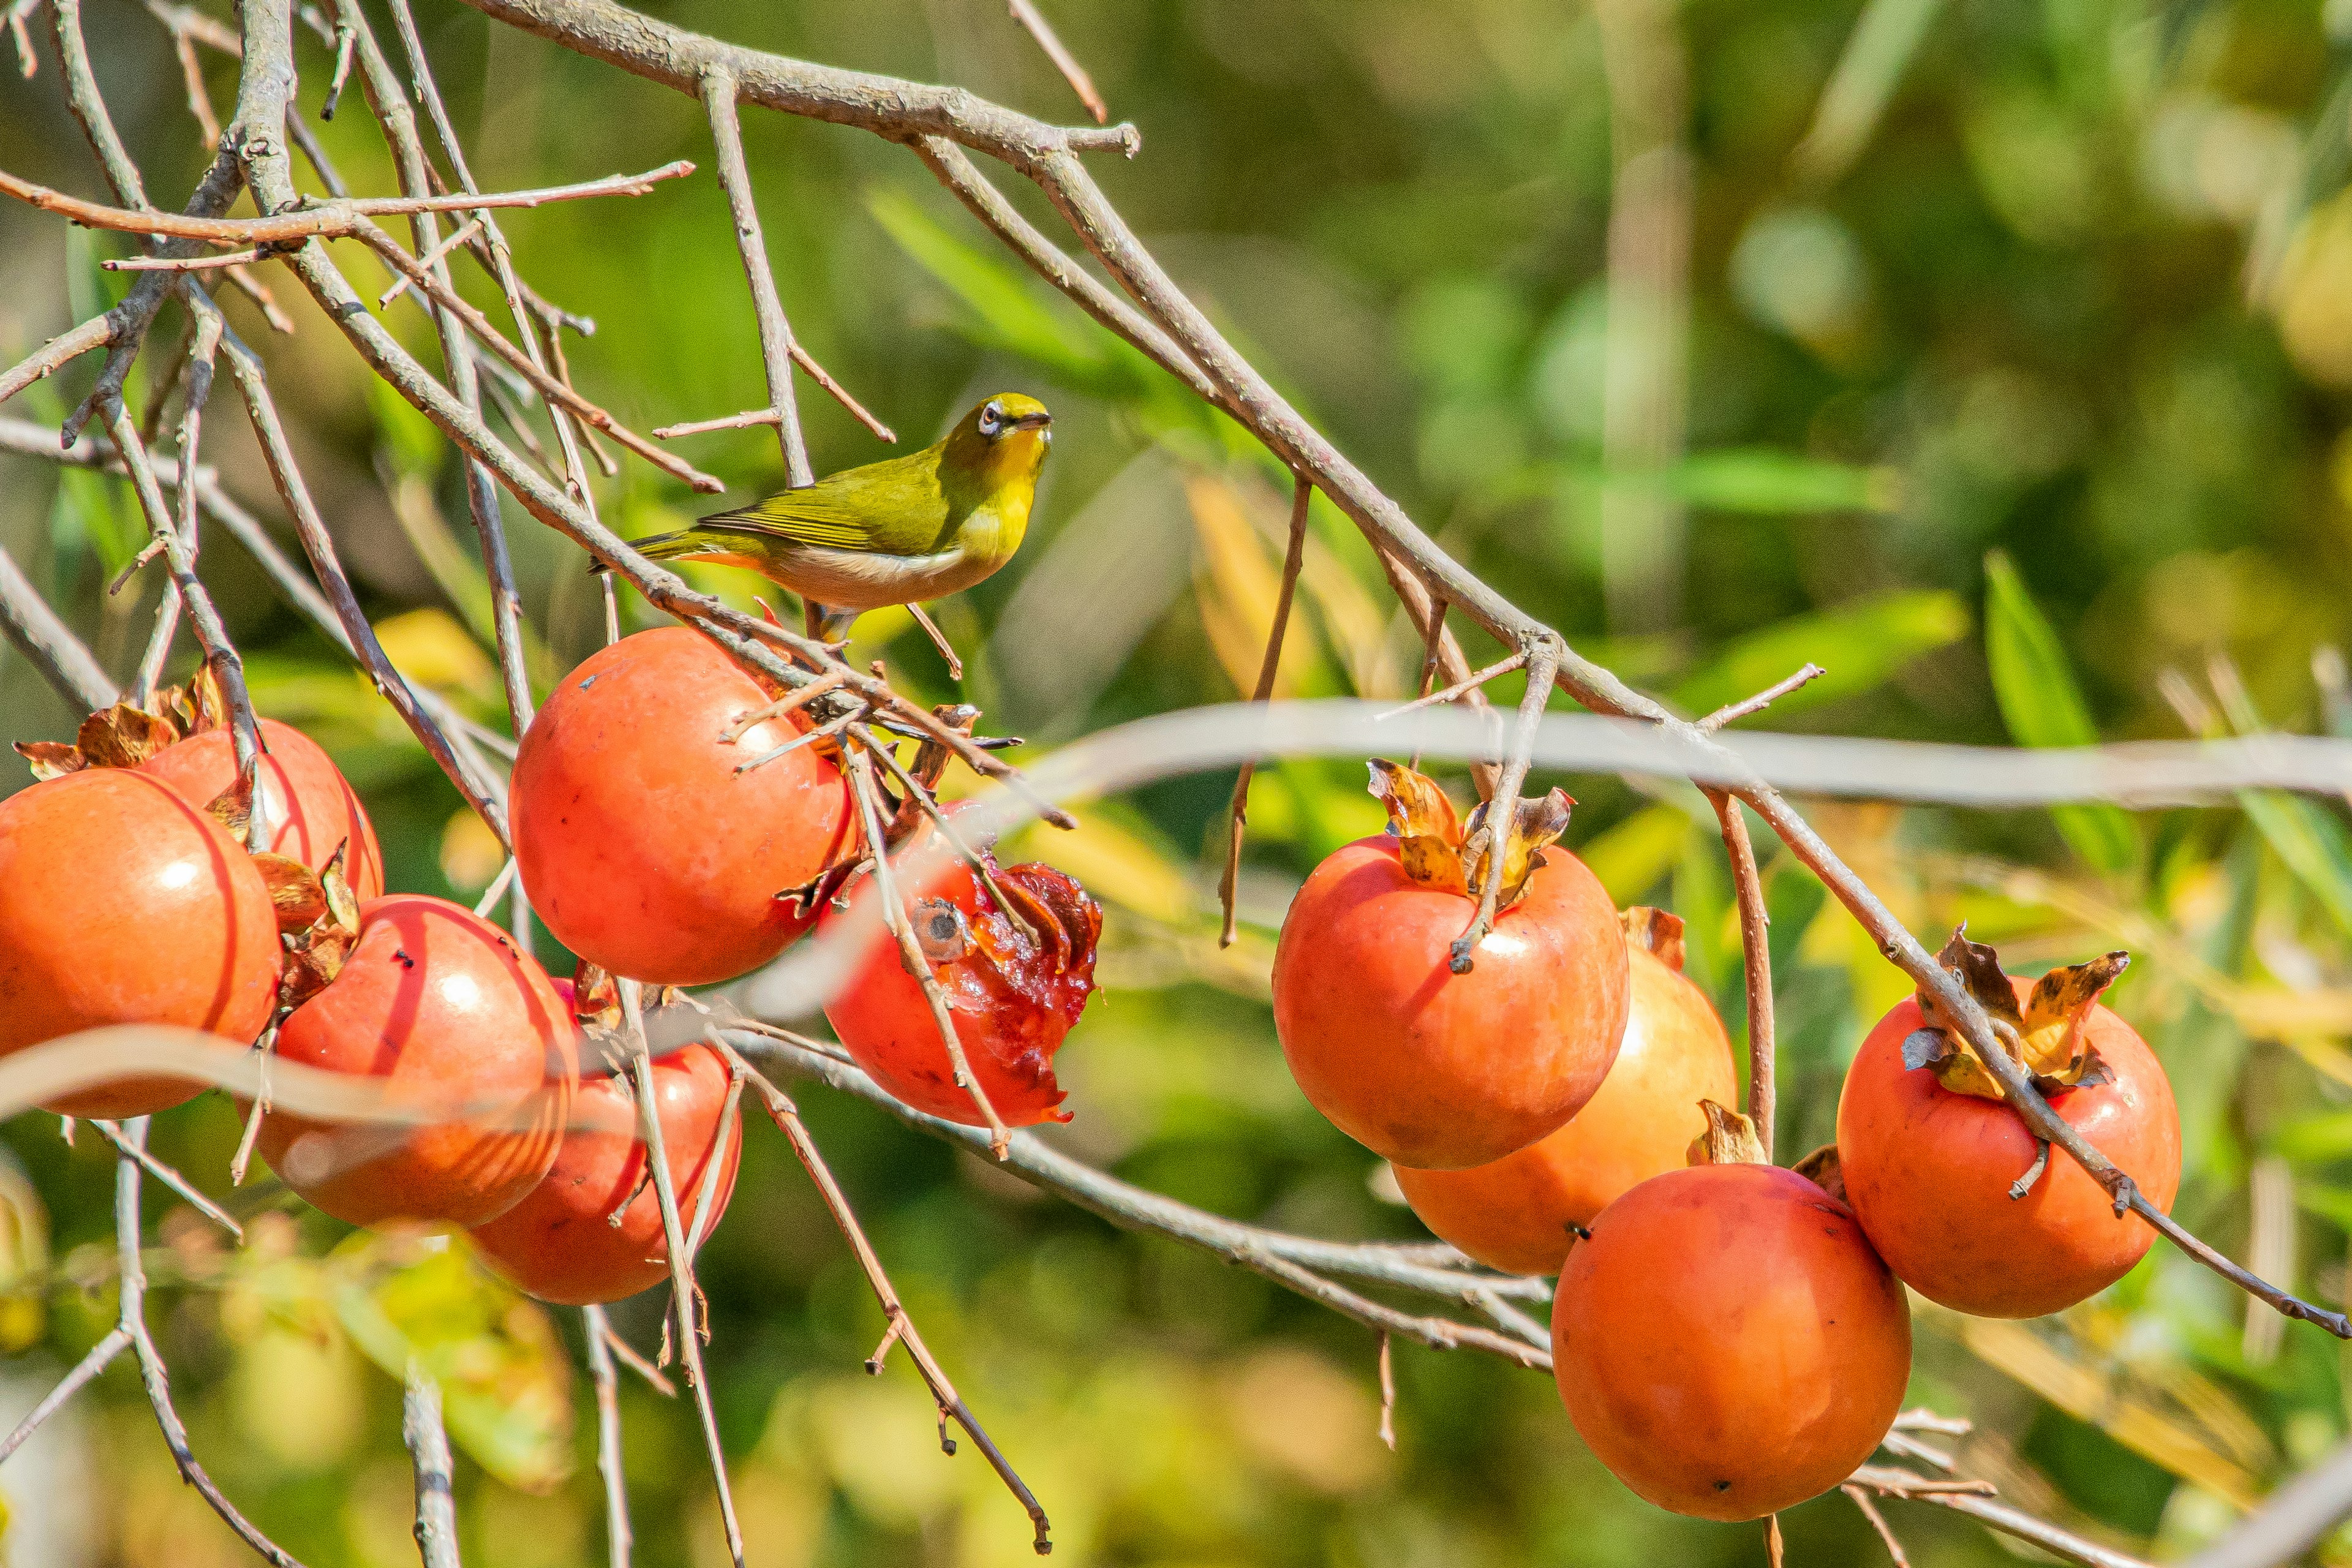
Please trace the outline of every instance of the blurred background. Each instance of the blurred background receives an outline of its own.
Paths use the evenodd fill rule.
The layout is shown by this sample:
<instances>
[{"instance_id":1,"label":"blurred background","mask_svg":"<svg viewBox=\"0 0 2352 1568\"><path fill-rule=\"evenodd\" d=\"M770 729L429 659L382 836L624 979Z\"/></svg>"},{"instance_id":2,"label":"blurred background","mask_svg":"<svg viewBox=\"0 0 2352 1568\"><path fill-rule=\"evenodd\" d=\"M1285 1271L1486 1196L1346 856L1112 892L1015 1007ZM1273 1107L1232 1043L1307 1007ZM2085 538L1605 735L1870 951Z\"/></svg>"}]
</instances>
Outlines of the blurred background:
<instances>
[{"instance_id":1,"label":"blurred background","mask_svg":"<svg viewBox=\"0 0 2352 1568\"><path fill-rule=\"evenodd\" d=\"M1093 165L1148 243L1267 373L1451 551L1634 682L1698 713L1816 660L1831 672L1761 721L1780 728L2036 746L2263 727L2352 731L2342 667L2352 543L2352 6L2338 0L1045 0L1143 154ZM1636 1501L1584 1453L1542 1376L1400 1346L1396 1452L1379 1444L1373 1337L1196 1251L1126 1235L817 1088L802 1102L933 1347L1054 1515L1057 1563L1366 1567L1761 1563L1760 1532L1681 1521ZM782 296L804 344L910 445L996 389L1044 396L1058 431L1031 542L1007 572L934 610L970 665L961 690L1038 752L1123 719L1246 693L1272 610L1286 502L1278 468L1003 255L906 153L866 134L751 112L744 131ZM2122 944L2136 961L2111 997L2168 1065L2186 1125L2185 1220L2275 1280L2339 1302L2352 1207L2352 847L2335 805L2251 795L2233 810L1991 815L1824 805L1814 820L1926 940L1962 921L2027 973ZM253 1235L238 1251L158 1197L153 1313L201 1457L264 1527L313 1565L414 1562L397 1372L422 1353L448 1386L467 1552L505 1568L597 1563L605 1551L577 1321L493 1289L463 1257L349 1234L257 1177L230 1199ZM1265 1005L1267 960L1290 888L1324 852L1381 822L1355 764L1281 764L1257 774L1239 946L1216 949L1214 885L1230 775L1180 779L1086 807L1080 830L1013 843L1080 876L1109 908L1099 994L1058 1063L1076 1114L1058 1147L1215 1212L1345 1239L1422 1236L1374 1160L1309 1110L1285 1074ZM2341 1347L2268 1315L2162 1246L2123 1284L2058 1321L1991 1324L1922 1310L1914 1398L1979 1423L1961 1457L2018 1504L2136 1552L2182 1554L2347 1430ZM970 1449L949 1459L906 1363L863 1373L883 1321L781 1139L753 1125L732 1210L703 1255L719 1405L753 1565L1027 1563L1027 1524ZM290 337L225 289L231 323L267 353L312 485L402 668L501 725L481 580L453 454L273 269ZM640 429L764 402L747 293L717 183L705 173L647 195L509 215L525 277L598 327L566 345L583 390ZM259 706L321 739L366 795L397 888L473 898L499 854L391 713L226 536L206 532L203 565L245 652ZM428 0L423 34L485 189L710 160L694 102ZM9 1563L236 1563L243 1551L175 1477L129 1369L119 1364L0 1472ZM0 1134L0 1420L26 1408L112 1322L109 1155L28 1115ZM1069 90L996 0L655 5L681 24L823 62L951 82L1056 121L1080 118ZM1780 990L1782 1149L1827 1141L1844 1061L1905 983L1812 879L1762 838ZM1622 901L1665 904L1689 920L1693 971L1741 1035L1737 923L1711 814L1686 786L1578 774L1571 840ZM144 531L120 484L0 454L0 541L121 678L138 659L158 579L103 593ZM1318 497L1283 694L1408 693L1421 658L1365 544ZM159 205L178 206L206 160L165 23L128 0L89 0L100 78ZM119 298L123 243L0 208L0 361ZM640 1563L725 1560L690 1409L623 1383ZM602 640L602 609L579 552L509 506L541 689ZM0 167L102 196L37 14L37 75L0 69ZM158 1120L157 1150L217 1193L238 1126L217 1095ZM1885 1505L1922 1568L2009 1561L2012 1548L1938 1510ZM1795 1562L1885 1563L1862 1517L1835 1495L1785 1518ZM957 689L903 616L867 616L856 650L930 700ZM634 461L596 499L625 534L679 526L698 500ZM60 740L77 720L22 658L0 652L0 734ZM318 134L357 192L396 189L357 89ZM745 497L782 484L773 435L751 429L681 444ZM227 489L287 530L233 397L205 430ZM887 450L804 380L800 398L820 473ZM88 361L0 412L55 426L94 374ZM305 34L299 105L315 118L332 56ZM659 1291L615 1310L640 1347L659 1338ZM411 300L384 320L430 360L427 322ZM200 70L226 112L236 62L205 48ZM389 281L363 250L339 248L363 296Z\"/></svg>"}]
</instances>

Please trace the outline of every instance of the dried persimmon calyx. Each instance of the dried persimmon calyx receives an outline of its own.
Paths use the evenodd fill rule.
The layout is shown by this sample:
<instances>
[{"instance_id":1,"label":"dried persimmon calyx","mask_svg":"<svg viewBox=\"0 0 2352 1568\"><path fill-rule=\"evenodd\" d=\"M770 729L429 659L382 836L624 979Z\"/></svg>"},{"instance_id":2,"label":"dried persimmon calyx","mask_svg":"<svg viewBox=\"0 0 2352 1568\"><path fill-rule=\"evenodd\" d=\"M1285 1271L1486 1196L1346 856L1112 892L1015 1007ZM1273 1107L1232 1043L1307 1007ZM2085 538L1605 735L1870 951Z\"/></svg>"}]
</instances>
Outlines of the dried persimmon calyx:
<instances>
[{"instance_id":1,"label":"dried persimmon calyx","mask_svg":"<svg viewBox=\"0 0 2352 1568\"><path fill-rule=\"evenodd\" d=\"M1493 846L1493 835L1486 822L1487 805L1480 805L1465 822L1437 782L1412 769L1383 759L1370 760L1369 792L1387 808L1390 833L1398 840L1401 863L1410 879L1423 886L1475 897L1482 888ZM1499 908L1507 908L1521 897L1545 847L1565 832L1574 800L1557 787L1539 798L1518 800L1504 846Z\"/></svg>"},{"instance_id":2,"label":"dried persimmon calyx","mask_svg":"<svg viewBox=\"0 0 2352 1568\"><path fill-rule=\"evenodd\" d=\"M323 868L315 874L290 858L264 853L254 857L269 886L288 955L280 982L279 1006L290 1011L336 979L357 940L360 927L359 901L344 872L350 845L347 839L339 846Z\"/></svg>"},{"instance_id":3,"label":"dried persimmon calyx","mask_svg":"<svg viewBox=\"0 0 2352 1568\"><path fill-rule=\"evenodd\" d=\"M2112 1081L2112 1071L2091 1045L2084 1025L2093 1005L2129 963L2129 953L2119 949L2083 963L2054 968L2034 983L2021 1006L1992 946L1967 939L1964 926L1956 929L1937 960L1993 1018L1997 1037L2017 1042L2014 1054L2037 1090L2045 1094ZM1905 1038L1902 1048L1906 1068L1927 1068L1946 1089L1989 1099L2003 1099L2000 1084L1937 997L1924 987L1917 995L1924 1026Z\"/></svg>"},{"instance_id":4,"label":"dried persimmon calyx","mask_svg":"<svg viewBox=\"0 0 2352 1568\"><path fill-rule=\"evenodd\" d=\"M184 686L167 687L155 694L149 708L121 700L89 715L81 721L74 742L15 742L14 749L27 761L37 783L88 768L133 768L181 740L218 728L226 722L226 704L215 670L205 662Z\"/></svg>"},{"instance_id":5,"label":"dried persimmon calyx","mask_svg":"<svg viewBox=\"0 0 2352 1568\"><path fill-rule=\"evenodd\" d=\"M1643 950L1679 973L1685 969L1686 956L1685 922L1675 913L1647 906L1630 906L1621 911L1620 919L1629 944Z\"/></svg>"},{"instance_id":6,"label":"dried persimmon calyx","mask_svg":"<svg viewBox=\"0 0 2352 1568\"><path fill-rule=\"evenodd\" d=\"M1704 1098L1696 1103L1707 1121L1707 1130L1690 1144L1685 1161L1689 1164L1770 1163L1749 1116Z\"/></svg>"}]
</instances>

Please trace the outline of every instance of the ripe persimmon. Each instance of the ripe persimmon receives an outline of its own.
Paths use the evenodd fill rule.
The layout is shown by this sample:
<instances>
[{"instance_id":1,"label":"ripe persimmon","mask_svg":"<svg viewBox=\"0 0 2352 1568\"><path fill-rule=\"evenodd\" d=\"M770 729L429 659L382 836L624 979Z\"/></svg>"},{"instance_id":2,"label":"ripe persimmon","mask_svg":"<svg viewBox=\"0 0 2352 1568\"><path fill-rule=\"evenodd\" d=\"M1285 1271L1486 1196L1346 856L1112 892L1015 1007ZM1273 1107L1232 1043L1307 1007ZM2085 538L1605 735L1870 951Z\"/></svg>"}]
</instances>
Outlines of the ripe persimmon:
<instances>
[{"instance_id":1,"label":"ripe persimmon","mask_svg":"<svg viewBox=\"0 0 2352 1568\"><path fill-rule=\"evenodd\" d=\"M952 861L925 879L930 895L912 902L908 910L927 961L947 998L960 1044L992 1108L1008 1127L1070 1120L1051 1062L1094 989L1093 973L1102 919L1100 907L1074 879L1042 862L994 867L992 875L1030 930L1010 919L964 864ZM899 949L877 924L857 969L824 1009L836 1036L856 1063L898 1100L927 1113L971 1126L985 1121L968 1089L959 1085L922 984L902 966Z\"/></svg>"},{"instance_id":2,"label":"ripe persimmon","mask_svg":"<svg viewBox=\"0 0 2352 1568\"><path fill-rule=\"evenodd\" d=\"M1565 827L1570 802L1561 792L1523 805L1505 851L1504 901L1467 973L1450 972L1451 946L1473 920L1485 870L1486 833L1475 816L1466 830L1434 782L1391 763L1374 763L1372 791L1389 805L1391 831L1343 847L1312 871L1286 916L1272 971L1276 1026L1291 1071L1308 1100L1343 1131L1400 1166L1454 1171L1490 1163L1553 1132L1585 1104L1603 1082L1625 1030L1629 1002L1627 945L1613 905L1597 879L1571 854L1551 843Z\"/></svg>"},{"instance_id":3,"label":"ripe persimmon","mask_svg":"<svg viewBox=\"0 0 2352 1568\"><path fill-rule=\"evenodd\" d=\"M1629 910L1631 1004L1622 1043L1602 1085L1566 1125L1528 1147L1486 1165L1457 1171L1426 1171L1397 1165L1395 1177L1415 1213L1433 1233L1483 1264L1515 1274L1557 1274L1576 1226L1585 1226L1617 1195L1652 1176L1684 1166L1689 1143L1707 1129L1700 1100L1729 1103L1737 1094L1737 1075L1725 1027L1704 993L1681 973L1681 921L1659 910Z\"/></svg>"},{"instance_id":4,"label":"ripe persimmon","mask_svg":"<svg viewBox=\"0 0 2352 1568\"><path fill-rule=\"evenodd\" d=\"M1577 1430L1605 1466L1640 1497L1678 1513L1721 1521L1747 1521L1787 1508L1839 1484L1873 1452L1900 1407L1908 1376L1912 1334L1906 1294L1847 1208L1803 1176L1765 1163L1698 1164L1643 1181L1605 1207L1569 1253L1555 1294L1552 1321L1556 1381Z\"/></svg>"},{"instance_id":5,"label":"ripe persimmon","mask_svg":"<svg viewBox=\"0 0 2352 1568\"><path fill-rule=\"evenodd\" d=\"M283 1060L374 1080L392 1107L426 1119L420 1123L320 1124L279 1110L265 1116L257 1146L288 1185L316 1206L354 1225L400 1216L473 1226L511 1208L545 1176L561 1145L579 1074L574 1025L545 972L501 931L460 906L426 896L393 895L360 907L355 942L327 983L284 1020L275 1048Z\"/></svg>"},{"instance_id":6,"label":"ripe persimmon","mask_svg":"<svg viewBox=\"0 0 2352 1568\"><path fill-rule=\"evenodd\" d=\"M625 1076L608 1072L583 1077L574 1104L573 1123L545 1177L509 1210L469 1232L493 1270L530 1294L554 1304L579 1305L616 1301L656 1285L670 1275L667 1236L643 1142L637 1135L635 1092ZM702 1184L714 1157L720 1162L707 1230L715 1226L732 1194L741 1146L740 1116L728 1121L723 1150L719 1138L730 1076L723 1056L709 1045L696 1041L653 1061L655 1098L681 1226L690 1235L698 1220Z\"/></svg>"},{"instance_id":7,"label":"ripe persimmon","mask_svg":"<svg viewBox=\"0 0 2352 1568\"><path fill-rule=\"evenodd\" d=\"M674 626L632 635L593 654L559 685L522 738L513 775L512 826L521 880L538 915L569 950L613 973L656 984L696 985L728 980L772 959L812 923L812 914L790 895L812 884L855 840L852 801L839 771L817 745L804 745L744 771L738 770L805 733L810 722L798 711L736 731L741 721L771 703L772 694L696 631Z\"/></svg>"},{"instance_id":8,"label":"ripe persimmon","mask_svg":"<svg viewBox=\"0 0 2352 1568\"><path fill-rule=\"evenodd\" d=\"M1983 1317L2025 1318L2063 1310L2121 1279L2148 1249L2156 1232L2135 1214L2116 1215L2107 1193L2063 1152L2045 1152L1968 1048L1915 998L1897 1005L1870 1031L1849 1069L1839 1108L1837 1149L1849 1202L1879 1251L1903 1280L1938 1303ZM2053 972L2035 983L2003 977L1991 950L1956 935L1943 958L1990 1012L2017 1029L2027 1064L2055 1112L2133 1177L2151 1203L2167 1209L2178 1191L2181 1153L2179 1117L2166 1074L2148 1047L2128 1025L2095 999L2127 961L2124 953Z\"/></svg>"},{"instance_id":9,"label":"ripe persimmon","mask_svg":"<svg viewBox=\"0 0 2352 1568\"><path fill-rule=\"evenodd\" d=\"M0 1056L105 1024L166 1024L203 1030L246 1046L268 1024L281 969L278 923L262 870L216 820L154 779L121 768L100 768L54 777L0 801ZM71 1116L119 1117L142 1114L182 1104L206 1086L184 1079L145 1074L75 1091L44 1107Z\"/></svg>"},{"instance_id":10,"label":"ripe persimmon","mask_svg":"<svg viewBox=\"0 0 2352 1568\"><path fill-rule=\"evenodd\" d=\"M317 870L346 845L344 874L354 895L363 901L381 896L384 885L383 855L370 820L355 792L325 751L300 731L274 720L261 719L258 729L265 747L257 771L275 829L265 848ZM139 771L162 780L194 805L205 805L229 789L237 778L232 734L226 728L213 728L168 745L138 764Z\"/></svg>"}]
</instances>

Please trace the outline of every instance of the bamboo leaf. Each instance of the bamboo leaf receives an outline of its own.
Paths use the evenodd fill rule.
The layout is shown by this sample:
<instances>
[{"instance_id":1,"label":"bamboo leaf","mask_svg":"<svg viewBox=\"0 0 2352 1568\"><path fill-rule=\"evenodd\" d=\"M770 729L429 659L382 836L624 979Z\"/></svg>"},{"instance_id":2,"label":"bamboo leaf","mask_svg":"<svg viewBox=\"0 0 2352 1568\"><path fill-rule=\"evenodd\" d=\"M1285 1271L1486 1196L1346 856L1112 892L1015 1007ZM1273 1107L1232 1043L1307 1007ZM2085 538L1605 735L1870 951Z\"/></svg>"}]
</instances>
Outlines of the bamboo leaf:
<instances>
[{"instance_id":1,"label":"bamboo leaf","mask_svg":"<svg viewBox=\"0 0 2352 1568\"><path fill-rule=\"evenodd\" d=\"M2098 736L2057 634L2035 604L2005 552L1995 551L1986 556L1987 596L1986 626L1987 655L1998 706L2011 737L2021 745L2041 749L2097 744ZM2056 806L2051 812L2059 830L2077 854L2101 870L2120 876L2138 864L2141 842L2129 815L2110 805Z\"/></svg>"}]
</instances>

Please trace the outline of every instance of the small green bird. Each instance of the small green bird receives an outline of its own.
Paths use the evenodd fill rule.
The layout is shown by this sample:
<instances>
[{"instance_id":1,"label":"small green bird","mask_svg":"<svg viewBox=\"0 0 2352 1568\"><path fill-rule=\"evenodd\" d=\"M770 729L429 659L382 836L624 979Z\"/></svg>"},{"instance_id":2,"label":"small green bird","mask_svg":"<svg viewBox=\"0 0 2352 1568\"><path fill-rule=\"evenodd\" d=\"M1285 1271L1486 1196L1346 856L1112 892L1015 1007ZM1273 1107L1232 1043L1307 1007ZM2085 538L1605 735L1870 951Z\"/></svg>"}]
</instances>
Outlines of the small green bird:
<instances>
[{"instance_id":1,"label":"small green bird","mask_svg":"<svg viewBox=\"0 0 2352 1568\"><path fill-rule=\"evenodd\" d=\"M1008 392L992 396L971 411L943 439L920 451L835 473L810 486L782 491L744 508L705 517L693 528L633 542L651 560L703 560L754 571L801 595L822 638L840 642L863 611L943 596L985 579L1011 560L1024 537L1040 468L1050 446L1051 416L1040 401Z\"/></svg>"}]
</instances>

